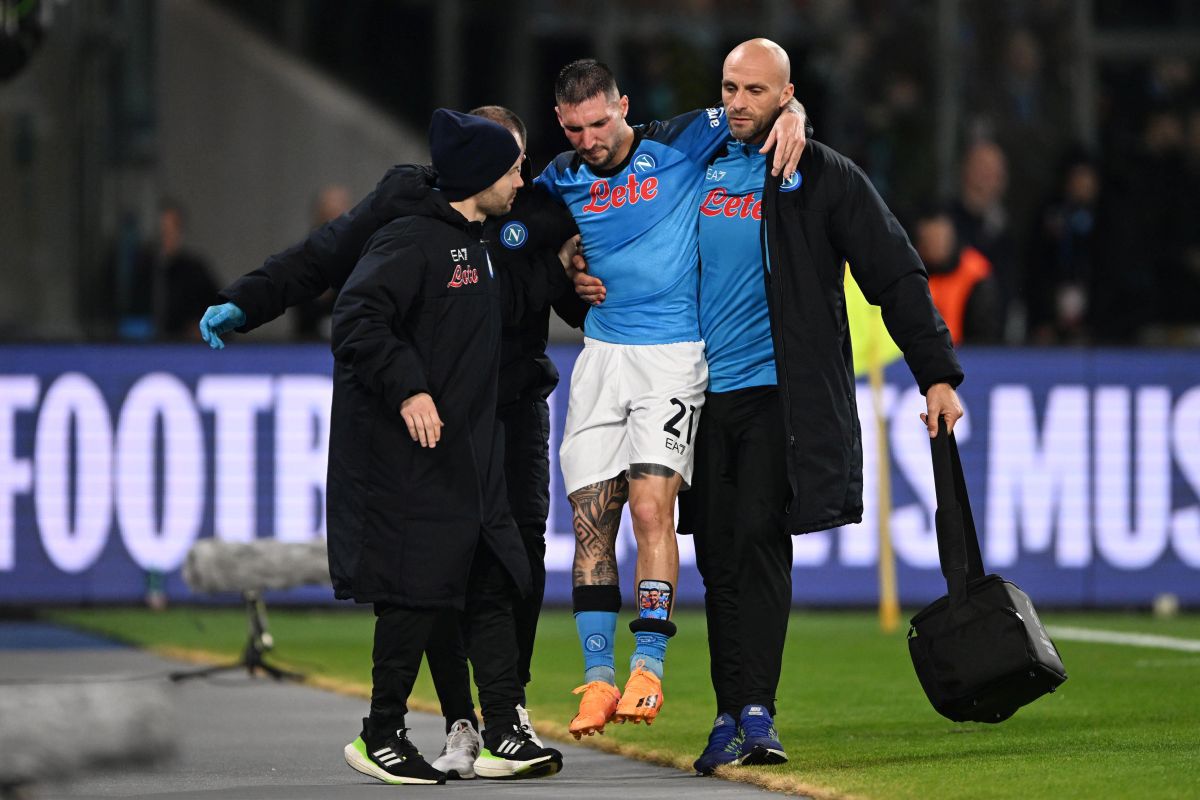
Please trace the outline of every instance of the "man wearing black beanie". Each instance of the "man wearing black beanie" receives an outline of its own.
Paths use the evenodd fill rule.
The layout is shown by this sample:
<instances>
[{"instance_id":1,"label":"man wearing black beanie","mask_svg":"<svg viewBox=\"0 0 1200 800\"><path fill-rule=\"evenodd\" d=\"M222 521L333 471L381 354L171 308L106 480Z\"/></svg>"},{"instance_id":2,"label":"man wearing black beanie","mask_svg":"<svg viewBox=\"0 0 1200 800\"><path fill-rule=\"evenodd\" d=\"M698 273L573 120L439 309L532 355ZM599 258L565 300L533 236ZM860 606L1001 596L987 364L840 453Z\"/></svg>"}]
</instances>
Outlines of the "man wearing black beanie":
<instances>
[{"instance_id":1,"label":"man wearing black beanie","mask_svg":"<svg viewBox=\"0 0 1200 800\"><path fill-rule=\"evenodd\" d=\"M511 165L516 179L503 209L492 209L486 216L498 216L508 211L517 188L523 185L519 172L522 149L516 138L504 127L490 120L444 109L434 111L429 130L429 142L432 163L437 173L437 188L450 203L464 201L486 189L497 180L497 170L503 175Z\"/></svg>"},{"instance_id":2,"label":"man wearing black beanie","mask_svg":"<svg viewBox=\"0 0 1200 800\"><path fill-rule=\"evenodd\" d=\"M430 125L430 145L438 185L405 215L377 230L338 296L333 312L334 395L330 438L327 519L330 566L336 596L373 604L376 618L371 709L360 736L344 750L351 767L388 783L441 783L446 776L428 765L405 735L406 703L429 638L445 609L463 609L467 645L487 726L474 771L482 777L541 777L561 770L562 754L534 743L519 724L517 707L523 700L513 615L514 597L529 591L530 564L505 499L501 432L495 422L501 325L505 305L539 302L567 282L563 269L548 269L525 286L501 285L480 236L484 219L507 212L520 185L521 148L509 130L489 120L438 109Z\"/></svg>"},{"instance_id":3,"label":"man wearing black beanie","mask_svg":"<svg viewBox=\"0 0 1200 800\"><path fill-rule=\"evenodd\" d=\"M497 416L505 440L504 471L510 510L521 534L532 574L532 591L514 607L519 675L524 684L530 683L532 655L545 586L546 525L550 504L549 419L548 397L559 381L559 373L547 353L550 304L567 325L581 328L588 308L567 284L545 304L527 302L507 309L501 340ZM395 218L406 216L436 188L438 176L433 167L401 164L388 169L376 188L347 213L310 233L306 239L267 258L262 265L226 287L220 294L223 304L208 308L200 327L203 338L214 350L225 347L221 336L235 330L246 333L282 314L288 307L311 300L325 290L341 291L371 236ZM532 187L528 160L521 165L526 186L518 191L511 212L482 223L492 262L502 281L525 283L565 257L561 244L578 233L571 215L544 191ZM457 622L461 615L449 608L427 646L426 655L445 722L446 742L433 766L451 778L475 778L473 765L481 749L464 644ZM502 124L523 145L527 135L519 116L502 106L482 106L469 113ZM534 742L541 746L524 707L518 706L519 717Z\"/></svg>"}]
</instances>

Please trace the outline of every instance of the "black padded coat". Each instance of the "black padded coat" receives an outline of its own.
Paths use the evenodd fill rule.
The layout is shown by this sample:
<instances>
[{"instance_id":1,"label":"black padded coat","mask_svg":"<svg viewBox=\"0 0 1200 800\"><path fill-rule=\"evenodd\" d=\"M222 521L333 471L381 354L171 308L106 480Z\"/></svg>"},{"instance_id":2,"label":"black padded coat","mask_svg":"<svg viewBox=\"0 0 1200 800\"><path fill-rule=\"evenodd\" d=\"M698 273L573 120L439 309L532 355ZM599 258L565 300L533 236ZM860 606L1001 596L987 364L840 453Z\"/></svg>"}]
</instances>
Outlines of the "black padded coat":
<instances>
[{"instance_id":1,"label":"black padded coat","mask_svg":"<svg viewBox=\"0 0 1200 800\"><path fill-rule=\"evenodd\" d=\"M771 157L766 160L761 241L767 294L785 434L786 461L792 496L786 510L788 532L796 535L862 521L863 457L844 286L846 262L868 301L882 308L884 321L923 393L936 382L958 385L964 377L945 324L932 303L926 271L903 230L860 168L848 159L820 142L809 140L798 165L799 184L781 188L781 179L770 175ZM680 532L689 533L704 523L696 490L680 495Z\"/></svg>"},{"instance_id":2,"label":"black padded coat","mask_svg":"<svg viewBox=\"0 0 1200 800\"><path fill-rule=\"evenodd\" d=\"M333 310L332 348L335 359L327 496L327 524L330 566L336 596L363 602L383 601L414 608L463 607L475 547L485 541L523 592L530 582L528 556L508 510L503 473L502 439L496 414L502 319L520 319L527 307L541 307L569 284L557 259L530 273L525 282L501 282L482 241L482 225L468 222L434 191L409 214L377 230L339 294ZM399 409L409 396L429 392L445 426L438 446L425 449L411 439Z\"/></svg>"}]
</instances>

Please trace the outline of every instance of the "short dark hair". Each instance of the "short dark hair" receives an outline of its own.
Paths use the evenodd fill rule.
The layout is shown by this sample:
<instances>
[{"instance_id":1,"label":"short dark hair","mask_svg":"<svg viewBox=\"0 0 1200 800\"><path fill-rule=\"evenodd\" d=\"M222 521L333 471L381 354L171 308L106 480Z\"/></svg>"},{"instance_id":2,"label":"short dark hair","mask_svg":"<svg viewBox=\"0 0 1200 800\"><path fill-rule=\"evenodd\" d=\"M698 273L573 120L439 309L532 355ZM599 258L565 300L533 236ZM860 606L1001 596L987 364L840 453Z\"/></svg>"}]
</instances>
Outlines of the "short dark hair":
<instances>
[{"instance_id":1,"label":"short dark hair","mask_svg":"<svg viewBox=\"0 0 1200 800\"><path fill-rule=\"evenodd\" d=\"M607 65L595 59L578 59L566 65L559 73L555 83L555 96L557 105L576 105L600 94L614 100L620 95L614 75Z\"/></svg>"},{"instance_id":2,"label":"short dark hair","mask_svg":"<svg viewBox=\"0 0 1200 800\"><path fill-rule=\"evenodd\" d=\"M527 131L526 126L518 115L508 108L497 105L485 105L472 109L468 113L473 116L478 116L500 124L518 136L524 146L528 147Z\"/></svg>"}]
</instances>

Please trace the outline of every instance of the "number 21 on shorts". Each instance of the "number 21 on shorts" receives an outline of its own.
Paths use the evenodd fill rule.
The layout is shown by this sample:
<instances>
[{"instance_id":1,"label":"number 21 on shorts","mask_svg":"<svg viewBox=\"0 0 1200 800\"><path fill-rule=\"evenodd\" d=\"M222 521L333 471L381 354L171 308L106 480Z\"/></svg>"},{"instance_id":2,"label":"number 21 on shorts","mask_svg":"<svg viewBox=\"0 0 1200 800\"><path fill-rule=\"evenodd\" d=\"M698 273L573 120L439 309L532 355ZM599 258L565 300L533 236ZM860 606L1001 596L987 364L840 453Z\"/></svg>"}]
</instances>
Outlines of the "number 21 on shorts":
<instances>
[{"instance_id":1,"label":"number 21 on shorts","mask_svg":"<svg viewBox=\"0 0 1200 800\"><path fill-rule=\"evenodd\" d=\"M664 424L663 430L669 435L665 440L665 447L680 454L685 453L687 448L691 443L694 429L696 407L687 405L676 398L671 398L670 402L677 409L673 416ZM679 426L687 416L686 429L686 438Z\"/></svg>"}]
</instances>

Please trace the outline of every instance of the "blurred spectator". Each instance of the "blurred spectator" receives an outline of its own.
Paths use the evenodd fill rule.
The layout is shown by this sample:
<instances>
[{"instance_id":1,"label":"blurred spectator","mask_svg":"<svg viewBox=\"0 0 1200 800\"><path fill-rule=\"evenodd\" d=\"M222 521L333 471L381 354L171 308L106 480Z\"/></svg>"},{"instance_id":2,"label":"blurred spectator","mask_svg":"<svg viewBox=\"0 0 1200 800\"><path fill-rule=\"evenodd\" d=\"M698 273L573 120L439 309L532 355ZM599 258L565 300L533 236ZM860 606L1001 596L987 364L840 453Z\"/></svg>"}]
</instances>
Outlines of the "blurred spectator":
<instances>
[{"instance_id":1,"label":"blurred spectator","mask_svg":"<svg viewBox=\"0 0 1200 800\"><path fill-rule=\"evenodd\" d=\"M1119 230L1120 239L1126 244L1122 259L1127 265L1120 276L1120 320L1112 332L1115 338L1149 344L1163 344L1169 341L1169 328L1195 319L1194 284L1183 265L1186 243L1196 219L1188 214L1186 198L1190 192L1184 155L1184 120L1173 106L1152 109L1144 122L1139 147L1116 177L1120 181L1125 220Z\"/></svg>"},{"instance_id":2,"label":"blurred spectator","mask_svg":"<svg viewBox=\"0 0 1200 800\"><path fill-rule=\"evenodd\" d=\"M1138 177L1138 196L1157 210L1153 219L1144 218L1142 223L1156 239L1152 246L1153 262L1161 311L1159 319L1168 344L1195 343L1195 333L1188 330L1200 323L1200 240L1197 233L1197 200L1200 193L1196 182L1200 175L1196 169L1198 153L1190 146L1187 117L1181 107L1174 105L1151 112L1144 133L1144 157Z\"/></svg>"},{"instance_id":3,"label":"blurred spectator","mask_svg":"<svg viewBox=\"0 0 1200 800\"><path fill-rule=\"evenodd\" d=\"M1029 30L1019 29L1012 32L1006 46L1003 69L998 78L998 91L996 98L999 102L996 124L1000 127L1011 125L1026 127L1047 125L1055 116L1051 111L1047 84L1042 74L1043 59L1041 46Z\"/></svg>"},{"instance_id":4,"label":"blurred spectator","mask_svg":"<svg viewBox=\"0 0 1200 800\"><path fill-rule=\"evenodd\" d=\"M999 313L999 293L991 263L980 251L969 245L960 245L953 220L947 211L936 209L921 214L916 218L914 244L929 274L929 287L935 305L946 322L955 344L995 344L1001 339L1001 321Z\"/></svg>"},{"instance_id":5,"label":"blurred spectator","mask_svg":"<svg viewBox=\"0 0 1200 800\"><path fill-rule=\"evenodd\" d=\"M1023 19L1016 18L1014 27L1000 26L995 40L1000 50L978 62L968 102L975 130L998 144L1008 158L1009 190L1006 203L1010 216L1010 230L1020 252L1024 252L1030 239L1030 227L1038 206L1053 188L1056 163L1066 144L1064 132L1070 130L1070 94L1064 82L1063 53L1051 50L1048 58L1044 44ZM1019 289L1002 274L1001 279L1008 300ZM1062 16L1070 8L1061 8L1050 17L1058 16L1065 26L1069 19ZM998 10L1008 4L986 4ZM1007 13L1017 16L1011 7Z\"/></svg>"},{"instance_id":6,"label":"blurred spectator","mask_svg":"<svg viewBox=\"0 0 1200 800\"><path fill-rule=\"evenodd\" d=\"M1013 313L1014 299L1020 290L1015 261L1016 250L1008 213L1003 202L1008 183L1007 164L1004 152L994 142L983 140L975 143L967 150L961 165L960 194L950 209L959 245L974 248L990 263L998 294L996 312L1004 339L1017 338L1009 331L1008 316Z\"/></svg>"},{"instance_id":7,"label":"blurred spectator","mask_svg":"<svg viewBox=\"0 0 1200 800\"><path fill-rule=\"evenodd\" d=\"M332 307L337 295L332 290L327 290L313 301L297 306L293 314L296 339L328 341L330 337L330 323ZM331 184L323 187L318 191L313 201L311 229L317 228L349 211L353 203L349 187L337 184Z\"/></svg>"},{"instance_id":8,"label":"blurred spectator","mask_svg":"<svg viewBox=\"0 0 1200 800\"><path fill-rule=\"evenodd\" d=\"M1180 57L1166 57L1155 60L1150 70L1145 87L1145 97L1150 104L1157 107L1178 106L1193 96L1195 91L1194 69L1191 63Z\"/></svg>"},{"instance_id":9,"label":"blurred spectator","mask_svg":"<svg viewBox=\"0 0 1200 800\"><path fill-rule=\"evenodd\" d=\"M905 211L917 208L936 192L936 165L932 143L934 139L933 115L929 113L924 85L913 72L903 68L885 70L880 101L868 107L865 117L868 128L866 155L869 174L877 189L890 206Z\"/></svg>"},{"instance_id":10,"label":"blurred spectator","mask_svg":"<svg viewBox=\"0 0 1200 800\"><path fill-rule=\"evenodd\" d=\"M182 207L174 201L164 200L159 205L157 240L140 248L129 266L130 272L119 283L124 289L120 304L119 332L122 338L166 341L199 339L198 324L201 316L208 305L215 301L218 288L205 259L184 247L185 216Z\"/></svg>"},{"instance_id":11,"label":"blurred spectator","mask_svg":"<svg viewBox=\"0 0 1200 800\"><path fill-rule=\"evenodd\" d=\"M812 77L807 86L797 83L797 95L805 102L816 121L819 138L832 143L861 165L891 209L904 216L923 206L937 190L936 129L933 108L933 62L930 47L914 47L912 43L930 41L935 19L926 4L898 0L890 3L815 3L814 12L824 29L814 33L810 57L798 60L793 52L793 64L802 63Z\"/></svg>"},{"instance_id":12,"label":"blurred spectator","mask_svg":"<svg viewBox=\"0 0 1200 800\"><path fill-rule=\"evenodd\" d=\"M1038 215L1025 283L1031 342L1038 344L1081 344L1090 340L1092 323L1095 312L1094 296L1112 286L1100 265L1105 257L1106 231L1100 218L1101 180L1095 162L1080 152L1068 158L1062 171L1059 190Z\"/></svg>"}]
</instances>

